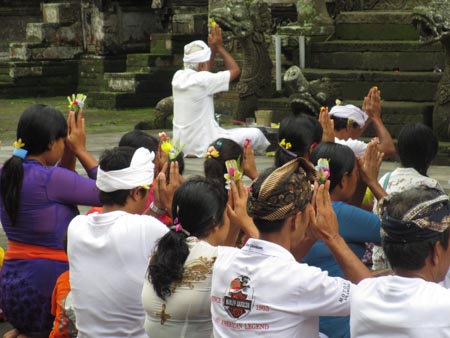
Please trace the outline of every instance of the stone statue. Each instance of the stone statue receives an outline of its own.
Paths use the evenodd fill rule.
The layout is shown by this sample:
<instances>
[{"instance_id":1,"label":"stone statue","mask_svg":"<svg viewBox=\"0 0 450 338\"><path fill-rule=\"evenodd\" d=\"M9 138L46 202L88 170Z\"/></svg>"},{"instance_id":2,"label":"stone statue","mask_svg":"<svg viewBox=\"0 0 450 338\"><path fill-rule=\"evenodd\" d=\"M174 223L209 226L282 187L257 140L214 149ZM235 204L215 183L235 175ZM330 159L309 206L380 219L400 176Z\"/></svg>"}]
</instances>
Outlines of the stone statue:
<instances>
[{"instance_id":1,"label":"stone statue","mask_svg":"<svg viewBox=\"0 0 450 338\"><path fill-rule=\"evenodd\" d=\"M258 97L271 97L272 93L272 62L269 55L267 39L271 26L271 16L269 4L261 0L251 0L247 1L237 0L226 0L223 6L212 10L210 15L220 26L226 32L230 32L233 39L237 39L243 51L243 62L242 71L237 89L239 95L238 116L239 120L254 116L254 112L258 107Z\"/></svg>"},{"instance_id":2,"label":"stone statue","mask_svg":"<svg viewBox=\"0 0 450 338\"><path fill-rule=\"evenodd\" d=\"M291 109L294 114L305 113L314 116L318 116L322 106L330 107L335 104L335 100L340 97L339 89L331 83L330 78L324 78L308 82L298 66L291 66L285 73L283 79L291 104Z\"/></svg>"},{"instance_id":3,"label":"stone statue","mask_svg":"<svg viewBox=\"0 0 450 338\"><path fill-rule=\"evenodd\" d=\"M298 23L302 26L333 26L333 21L329 15L326 7L325 0L296 0L296 6L298 18Z\"/></svg>"},{"instance_id":4,"label":"stone statue","mask_svg":"<svg viewBox=\"0 0 450 338\"><path fill-rule=\"evenodd\" d=\"M433 129L439 140L446 141L450 141L450 0L433 0L426 6L418 6L413 9L413 18L412 23L415 25L420 36L420 40L424 43L431 43L440 41L445 51L445 68L443 72L442 77L438 85L436 100L433 112Z\"/></svg>"},{"instance_id":5,"label":"stone statue","mask_svg":"<svg viewBox=\"0 0 450 338\"><path fill-rule=\"evenodd\" d=\"M156 128L171 128L171 118L173 115L173 98L174 97L170 96L162 99L158 102L155 108L155 118L153 122L153 127Z\"/></svg>"}]
</instances>

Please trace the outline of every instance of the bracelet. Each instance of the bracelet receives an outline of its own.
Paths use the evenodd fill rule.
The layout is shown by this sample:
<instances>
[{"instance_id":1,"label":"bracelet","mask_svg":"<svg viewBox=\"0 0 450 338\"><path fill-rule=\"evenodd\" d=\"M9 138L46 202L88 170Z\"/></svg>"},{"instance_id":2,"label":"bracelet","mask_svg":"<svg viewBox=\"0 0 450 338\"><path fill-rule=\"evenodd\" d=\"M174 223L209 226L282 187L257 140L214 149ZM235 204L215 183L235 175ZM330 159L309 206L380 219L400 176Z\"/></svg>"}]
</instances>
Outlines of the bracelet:
<instances>
[{"instance_id":1,"label":"bracelet","mask_svg":"<svg viewBox=\"0 0 450 338\"><path fill-rule=\"evenodd\" d=\"M161 209L156 206L153 201L152 201L150 205L150 209L157 214L160 215L166 214L166 213L165 209Z\"/></svg>"}]
</instances>

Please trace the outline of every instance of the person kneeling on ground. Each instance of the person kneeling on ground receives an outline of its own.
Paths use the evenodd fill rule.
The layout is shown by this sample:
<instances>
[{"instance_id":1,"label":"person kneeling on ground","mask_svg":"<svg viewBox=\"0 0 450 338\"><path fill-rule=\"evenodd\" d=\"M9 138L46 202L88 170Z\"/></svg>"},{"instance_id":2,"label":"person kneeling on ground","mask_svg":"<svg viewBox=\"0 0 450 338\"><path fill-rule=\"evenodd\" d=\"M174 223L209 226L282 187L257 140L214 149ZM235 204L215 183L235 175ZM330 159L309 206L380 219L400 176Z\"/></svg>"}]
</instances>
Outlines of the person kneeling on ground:
<instances>
[{"instance_id":1,"label":"person kneeling on ground","mask_svg":"<svg viewBox=\"0 0 450 338\"><path fill-rule=\"evenodd\" d=\"M249 213L260 233L259 239L250 238L242 249L219 247L218 255L213 271L211 298L211 306L214 332L215 337L261 337L318 337L319 316L324 315L341 316L348 315L350 311L349 297L354 286L350 281L337 277L330 277L318 268L296 262L307 253L316 240L316 236L325 242L334 255L348 279L355 282L371 276L369 271L353 253L339 234L336 216L333 211L329 191L329 181L322 185L315 184L315 198L310 184L315 181L315 171L311 164L302 158L298 158L277 169L269 168L253 183L248 203Z\"/></svg>"},{"instance_id":2,"label":"person kneeling on ground","mask_svg":"<svg viewBox=\"0 0 450 338\"><path fill-rule=\"evenodd\" d=\"M78 216L70 223L68 233L68 253L70 268L70 280L79 338L88 337L132 337L147 338L144 328L145 313L140 299L149 258L158 239L168 232L168 228L154 217L140 214L147 202L149 187L153 180L154 165L152 161L155 155L144 148L117 147L111 150L106 150L100 159L96 185L100 191L99 196L103 207L102 212Z\"/></svg>"},{"instance_id":3,"label":"person kneeling on ground","mask_svg":"<svg viewBox=\"0 0 450 338\"><path fill-rule=\"evenodd\" d=\"M350 319L351 337L377 338L386 337L394 338L407 337L413 338L434 337L450 337L450 291L437 283L443 281L450 265L449 229L450 223L450 204L448 196L440 190L422 186L387 196L380 202L379 211L382 229L382 246L395 274L362 281L354 290L351 297L351 314Z\"/></svg>"}]
</instances>

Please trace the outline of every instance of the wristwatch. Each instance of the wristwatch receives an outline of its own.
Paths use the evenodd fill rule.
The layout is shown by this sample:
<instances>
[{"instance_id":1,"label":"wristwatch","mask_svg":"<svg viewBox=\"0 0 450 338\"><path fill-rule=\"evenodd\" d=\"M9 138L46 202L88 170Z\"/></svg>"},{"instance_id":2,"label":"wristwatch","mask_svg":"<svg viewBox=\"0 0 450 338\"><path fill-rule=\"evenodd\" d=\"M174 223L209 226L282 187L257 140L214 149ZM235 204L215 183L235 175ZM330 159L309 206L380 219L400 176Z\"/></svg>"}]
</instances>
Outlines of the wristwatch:
<instances>
[{"instance_id":1,"label":"wristwatch","mask_svg":"<svg viewBox=\"0 0 450 338\"><path fill-rule=\"evenodd\" d=\"M153 201L152 201L150 205L150 209L154 212L159 215L162 215L166 213L165 209L161 209L156 206Z\"/></svg>"}]
</instances>

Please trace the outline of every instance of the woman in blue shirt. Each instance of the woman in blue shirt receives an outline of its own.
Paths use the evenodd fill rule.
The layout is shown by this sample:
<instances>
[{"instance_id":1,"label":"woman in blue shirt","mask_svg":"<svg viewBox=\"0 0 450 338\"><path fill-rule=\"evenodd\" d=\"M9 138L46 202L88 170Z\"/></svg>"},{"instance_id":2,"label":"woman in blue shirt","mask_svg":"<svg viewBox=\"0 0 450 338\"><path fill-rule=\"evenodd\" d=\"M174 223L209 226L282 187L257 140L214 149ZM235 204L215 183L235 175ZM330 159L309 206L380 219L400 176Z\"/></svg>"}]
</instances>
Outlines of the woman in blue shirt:
<instances>
[{"instance_id":1,"label":"woman in blue shirt","mask_svg":"<svg viewBox=\"0 0 450 338\"><path fill-rule=\"evenodd\" d=\"M382 197L383 193L377 181L377 173L367 174L368 170L362 159L358 165L353 152L349 147L337 143L325 142L318 145L313 151L310 157L311 161L315 166L320 158L328 159L330 172L330 193L333 208L337 216L340 233L354 253L361 259L364 255L367 242L380 243L380 222L378 216L372 213L350 204L357 188L359 176L373 190L376 197ZM303 261L309 265L320 267L324 271L328 271L330 276L345 277L342 271L329 250L323 242L317 241ZM320 317L320 331L330 338L341 338L350 337L349 317ZM371 145L368 151L372 151L371 156L377 156L375 145Z\"/></svg>"}]
</instances>

